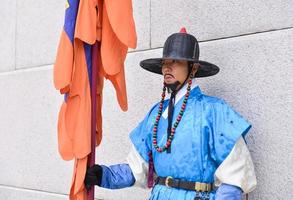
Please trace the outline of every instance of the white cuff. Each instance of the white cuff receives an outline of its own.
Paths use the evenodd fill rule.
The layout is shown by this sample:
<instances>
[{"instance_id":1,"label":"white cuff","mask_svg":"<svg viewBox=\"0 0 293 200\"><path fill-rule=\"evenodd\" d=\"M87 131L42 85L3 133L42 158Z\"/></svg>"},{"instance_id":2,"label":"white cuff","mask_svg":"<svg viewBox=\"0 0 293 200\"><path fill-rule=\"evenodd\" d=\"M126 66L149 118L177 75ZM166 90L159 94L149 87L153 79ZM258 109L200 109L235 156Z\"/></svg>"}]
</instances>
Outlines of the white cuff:
<instances>
[{"instance_id":1,"label":"white cuff","mask_svg":"<svg viewBox=\"0 0 293 200\"><path fill-rule=\"evenodd\" d=\"M136 181L135 182L134 186L136 186L147 189L147 180L148 168L148 164L139 154L135 148L133 144L131 150L126 159L131 169Z\"/></svg>"},{"instance_id":2,"label":"white cuff","mask_svg":"<svg viewBox=\"0 0 293 200\"><path fill-rule=\"evenodd\" d=\"M243 138L241 137L237 142L228 156L221 164L217 169L215 173L215 185L218 186L223 183L224 183L240 187L244 193L248 193L254 190L257 184L256 176L255 175L254 166L248 149Z\"/></svg>"}]
</instances>

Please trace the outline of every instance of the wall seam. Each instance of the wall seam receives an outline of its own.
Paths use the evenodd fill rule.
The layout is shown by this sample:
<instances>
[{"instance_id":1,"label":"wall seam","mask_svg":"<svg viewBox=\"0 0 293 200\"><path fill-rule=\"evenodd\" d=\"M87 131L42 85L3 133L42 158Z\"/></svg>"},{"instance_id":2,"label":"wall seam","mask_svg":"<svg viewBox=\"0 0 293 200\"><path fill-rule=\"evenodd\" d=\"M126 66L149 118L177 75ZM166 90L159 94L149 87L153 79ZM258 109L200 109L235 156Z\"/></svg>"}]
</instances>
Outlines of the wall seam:
<instances>
[{"instance_id":1,"label":"wall seam","mask_svg":"<svg viewBox=\"0 0 293 200\"><path fill-rule=\"evenodd\" d=\"M68 194L60 193L53 192L44 190L34 189L30 188L22 187L13 186L0 184L0 187L9 189L18 190L24 190L34 192L42 193L51 194L63 196L68 196Z\"/></svg>"},{"instance_id":2,"label":"wall seam","mask_svg":"<svg viewBox=\"0 0 293 200\"><path fill-rule=\"evenodd\" d=\"M280 31L293 29L293 27L288 27L284 28L278 29L273 29L265 31L256 32L252 33L249 33L237 35L224 37L212 39L204 40L200 40L199 43L203 43L213 41L224 40L229 39L238 38L251 35L255 35L267 33L273 32L277 32ZM151 50L161 49L163 47L156 47L148 49L133 50L127 53L129 54L139 52L143 52Z\"/></svg>"},{"instance_id":3,"label":"wall seam","mask_svg":"<svg viewBox=\"0 0 293 200\"><path fill-rule=\"evenodd\" d=\"M252 33L242 34L240 35L230 36L218 38L206 40L202 40L198 42L200 43L204 43L214 41L230 39L243 37L245 36L256 35L266 33L275 32L293 29L293 27L288 27L284 28L278 29L273 29L269 30L256 32ZM16 37L16 31L17 27L15 27L15 53L14 66L14 70L0 72L0 76L2 74L12 73L10 72L25 70L25 71L31 68L34 70L37 68L41 68L49 66L55 64L53 63L48 63L40 65L31 66L28 68L22 67L24 68L16 68ZM154 48L145 49L135 50L131 50L128 54L143 52L160 49L163 47L156 47ZM151 44L151 27L150 29L150 46ZM150 1L151 3L151 0ZM17 19L16 20L17 22ZM151 19L150 20L151 22Z\"/></svg>"},{"instance_id":4,"label":"wall seam","mask_svg":"<svg viewBox=\"0 0 293 200\"><path fill-rule=\"evenodd\" d=\"M39 190L30 188L26 188L22 187L11 186L0 184L0 188L3 187L1 188L5 188L9 190L9 189L12 190L16 190L25 191L23 192L27 191L36 193L40 193L54 195L58 195L63 197L67 197L66 198L70 195L69 194L59 193L42 190ZM95 198L95 200L103 200L101 199Z\"/></svg>"},{"instance_id":5,"label":"wall seam","mask_svg":"<svg viewBox=\"0 0 293 200\"><path fill-rule=\"evenodd\" d=\"M255 32L251 33L247 33L231 36L224 37L212 39L199 41L203 43L213 41L228 39L233 38L239 38L244 36L255 35L261 34L265 33L276 32L280 31L293 29L293 27L285 27L287 28L273 29L262 31Z\"/></svg>"},{"instance_id":6,"label":"wall seam","mask_svg":"<svg viewBox=\"0 0 293 200\"><path fill-rule=\"evenodd\" d=\"M1 71L0 76L11 74L13 74L23 72L27 72L32 71L30 72L37 71L46 70L51 69L49 70L53 69L53 65L52 67L53 64L48 64L50 65L42 65L35 67L24 68L20 68L15 70L13 70L2 72Z\"/></svg>"}]
</instances>

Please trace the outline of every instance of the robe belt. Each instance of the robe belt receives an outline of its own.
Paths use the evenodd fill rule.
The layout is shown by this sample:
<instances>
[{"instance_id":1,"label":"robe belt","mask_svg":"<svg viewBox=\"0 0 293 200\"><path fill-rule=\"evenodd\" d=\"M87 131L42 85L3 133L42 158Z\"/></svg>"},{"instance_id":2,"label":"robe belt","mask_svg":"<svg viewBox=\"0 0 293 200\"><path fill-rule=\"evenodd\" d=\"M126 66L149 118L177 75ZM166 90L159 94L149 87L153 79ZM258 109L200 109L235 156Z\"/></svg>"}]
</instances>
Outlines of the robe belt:
<instances>
[{"instance_id":1,"label":"robe belt","mask_svg":"<svg viewBox=\"0 0 293 200\"><path fill-rule=\"evenodd\" d=\"M179 179L175 179L170 176L166 177L157 177L155 181L155 184L165 185L165 186L169 187L182 189L195 191L202 192L209 192L214 188L213 184L209 183L194 182L181 180Z\"/></svg>"}]
</instances>

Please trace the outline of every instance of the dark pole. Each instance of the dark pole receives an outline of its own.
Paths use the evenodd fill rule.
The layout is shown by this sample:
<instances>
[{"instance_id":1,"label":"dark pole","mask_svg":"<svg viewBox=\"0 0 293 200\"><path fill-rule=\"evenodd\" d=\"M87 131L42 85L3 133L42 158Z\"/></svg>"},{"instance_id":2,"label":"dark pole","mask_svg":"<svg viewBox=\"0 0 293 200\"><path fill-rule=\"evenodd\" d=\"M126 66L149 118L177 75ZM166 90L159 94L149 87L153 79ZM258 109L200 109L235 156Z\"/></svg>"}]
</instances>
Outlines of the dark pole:
<instances>
[{"instance_id":1,"label":"dark pole","mask_svg":"<svg viewBox=\"0 0 293 200\"><path fill-rule=\"evenodd\" d=\"M89 156L88 161L89 166L93 166L95 163L95 157L96 137L96 104L97 78L97 72L98 64L97 60L98 56L98 52L99 44L96 42L92 47L91 53L92 59L92 64L91 83L91 152ZM94 200L94 186L92 186L88 192L88 200Z\"/></svg>"}]
</instances>

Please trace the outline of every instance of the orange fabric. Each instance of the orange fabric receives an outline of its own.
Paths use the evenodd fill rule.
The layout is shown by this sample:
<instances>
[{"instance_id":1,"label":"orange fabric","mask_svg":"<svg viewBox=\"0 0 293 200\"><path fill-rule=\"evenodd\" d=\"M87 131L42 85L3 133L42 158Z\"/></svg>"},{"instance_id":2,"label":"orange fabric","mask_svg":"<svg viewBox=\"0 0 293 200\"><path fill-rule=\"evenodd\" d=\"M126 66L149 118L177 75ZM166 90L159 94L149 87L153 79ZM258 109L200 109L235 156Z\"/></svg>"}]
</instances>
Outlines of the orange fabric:
<instances>
[{"instance_id":1,"label":"orange fabric","mask_svg":"<svg viewBox=\"0 0 293 200\"><path fill-rule=\"evenodd\" d=\"M58 131L59 151L61 155L64 160L70 160L74 157L78 158L82 158L86 156L90 153L90 123L91 109L90 90L89 81L87 73L87 69L84 52L83 44L80 40L75 40L75 47L74 58L75 58L73 66L74 72L70 84L68 96L67 101L62 104L59 115L58 124ZM59 67L56 62L55 68Z\"/></svg>"},{"instance_id":2,"label":"orange fabric","mask_svg":"<svg viewBox=\"0 0 293 200\"><path fill-rule=\"evenodd\" d=\"M90 124L91 120L91 107L90 88L86 62L83 44L83 42L75 38L75 53L74 51L75 58L74 69L75 69L73 77L71 84L71 87L67 101L66 120L66 127L68 131L69 136L73 142L73 151L76 158L83 158L91 152L90 146L91 146Z\"/></svg>"},{"instance_id":3,"label":"orange fabric","mask_svg":"<svg viewBox=\"0 0 293 200\"><path fill-rule=\"evenodd\" d=\"M74 40L73 46L66 34L63 30L59 44L56 60L54 67L54 82L55 86L62 94L68 93L67 101L62 104L59 112L58 125L58 147L61 157L65 160L75 159L74 170L70 192L70 200L87 200L87 194L83 183L87 165L87 157L91 150L91 127L91 101L89 80L83 42L90 44L94 44L96 40L101 42L101 48L98 57L98 65L96 101L97 105L96 115L97 119L96 130L96 142L98 146L102 139L102 105L104 78L109 79L114 86L119 104L122 110L127 111L127 98L124 67L124 63L127 53L128 47L135 48L136 44L136 37L134 21L132 15L132 5L131 0L126 0L122 3L118 1L110 0L105 1L101 0L80 0L75 29Z\"/></svg>"},{"instance_id":4,"label":"orange fabric","mask_svg":"<svg viewBox=\"0 0 293 200\"><path fill-rule=\"evenodd\" d=\"M55 63L54 68L54 83L55 87L57 90L61 90L62 94L68 92L69 90L69 85L71 81L72 72L73 64L73 48L71 43L70 40L66 34L64 30L63 30L61 34L61 36L59 44ZM66 88L66 90L63 89Z\"/></svg>"},{"instance_id":5,"label":"orange fabric","mask_svg":"<svg viewBox=\"0 0 293 200\"><path fill-rule=\"evenodd\" d=\"M58 53L61 52L57 57L54 67L54 79L56 76L56 82L55 87L61 90L68 87L68 98L62 105L59 113L58 126L58 146L61 157L65 160L75 159L76 164L74 168L75 172L73 176L70 198L76 200L85 200L87 196L87 193L84 189L83 182L87 164L87 156L91 151L90 147L91 139L90 129L91 115L91 109L90 88L84 49L83 42L78 39L74 39L74 50L72 49L74 53L74 60L72 63L71 70L68 70L69 66L63 65L61 63L70 63L65 59L71 59L71 57L66 57L62 50L62 45L69 46L66 42L70 42L68 38L64 37L61 37L61 41L59 46ZM99 131L97 139L101 142L101 115L99 115L98 123L99 125ZM58 61L61 56L66 61ZM99 107L97 111L102 110ZM68 81L68 77L70 77L70 81ZM98 101L102 101L100 97ZM100 102L98 106L102 106ZM57 74L55 77L55 71ZM58 80L59 76L61 80Z\"/></svg>"},{"instance_id":6,"label":"orange fabric","mask_svg":"<svg viewBox=\"0 0 293 200\"><path fill-rule=\"evenodd\" d=\"M87 165L87 157L80 159L75 159L73 176L72 181L69 198L70 196L70 200L87 200L87 192L84 186L83 182Z\"/></svg>"},{"instance_id":7,"label":"orange fabric","mask_svg":"<svg viewBox=\"0 0 293 200\"><path fill-rule=\"evenodd\" d=\"M110 23L108 16L108 10L105 5L103 8L102 35L101 47L102 65L105 73L105 77L111 81L115 88L118 102L122 110L125 111L128 109L127 100L126 86L125 81L124 67L124 63L127 53L128 47L120 41L114 32ZM125 27L122 30L134 29L131 27ZM128 5L123 3L120 7L120 10L122 5L126 6ZM123 15L119 17L123 19ZM107 6L107 1L105 3ZM115 51L112 50L115 49ZM119 31L122 32L124 31ZM136 36L135 39L136 41Z\"/></svg>"},{"instance_id":8,"label":"orange fabric","mask_svg":"<svg viewBox=\"0 0 293 200\"><path fill-rule=\"evenodd\" d=\"M73 146L72 141L69 137L67 132L66 129L65 118L65 114L67 107L67 106L66 102L63 102L61 108L59 112L58 129L58 146L59 152L61 156L64 160L70 160L74 158L74 155L73 150L71 147Z\"/></svg>"},{"instance_id":9,"label":"orange fabric","mask_svg":"<svg viewBox=\"0 0 293 200\"><path fill-rule=\"evenodd\" d=\"M99 68L97 70L97 82L96 103L96 143L98 146L101 142L102 138L102 107L103 93L102 95L104 84L104 72L102 68L102 64L100 50L98 50L97 60Z\"/></svg>"},{"instance_id":10,"label":"orange fabric","mask_svg":"<svg viewBox=\"0 0 293 200\"><path fill-rule=\"evenodd\" d=\"M122 43L117 37L113 31L109 20L107 11L105 5L103 8L102 34L101 49L101 51L102 61L105 73L111 75L113 75L119 73L123 67L127 52L127 46ZM115 51L112 50L115 49Z\"/></svg>"},{"instance_id":11,"label":"orange fabric","mask_svg":"<svg viewBox=\"0 0 293 200\"><path fill-rule=\"evenodd\" d=\"M62 32L61 40L59 45L57 57L54 67L54 79L55 87L63 93L68 92L68 96L67 101L62 104L59 114L58 125L58 132L59 152L64 160L70 160L74 157L78 158L82 158L90 153L90 123L90 112L91 107L90 96L90 89L83 45L82 41L75 40L74 50L69 48L70 44L70 41L64 32ZM66 54L70 55L67 58Z\"/></svg>"},{"instance_id":12,"label":"orange fabric","mask_svg":"<svg viewBox=\"0 0 293 200\"><path fill-rule=\"evenodd\" d=\"M74 37L79 39L89 44L94 44L96 40L97 36L96 28L97 16L96 8L95 8L97 4L96 0L80 0L79 5L78 14L76 22L75 36Z\"/></svg>"},{"instance_id":13,"label":"orange fabric","mask_svg":"<svg viewBox=\"0 0 293 200\"><path fill-rule=\"evenodd\" d=\"M122 4L121 1L113 0L106 0L105 3L111 26L114 32L122 43L127 46L131 48L136 48L137 43L137 39L134 20L133 17L132 0L123 0Z\"/></svg>"},{"instance_id":14,"label":"orange fabric","mask_svg":"<svg viewBox=\"0 0 293 200\"><path fill-rule=\"evenodd\" d=\"M118 100L119 105L123 111L127 111L128 109L127 99L127 95L125 79L124 68L122 68L120 72L118 74L114 75L111 76L111 75L106 76L112 83L113 84L116 91L116 96Z\"/></svg>"}]
</instances>

